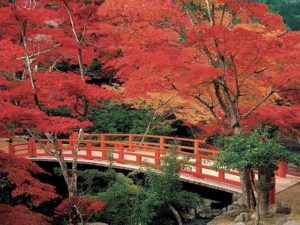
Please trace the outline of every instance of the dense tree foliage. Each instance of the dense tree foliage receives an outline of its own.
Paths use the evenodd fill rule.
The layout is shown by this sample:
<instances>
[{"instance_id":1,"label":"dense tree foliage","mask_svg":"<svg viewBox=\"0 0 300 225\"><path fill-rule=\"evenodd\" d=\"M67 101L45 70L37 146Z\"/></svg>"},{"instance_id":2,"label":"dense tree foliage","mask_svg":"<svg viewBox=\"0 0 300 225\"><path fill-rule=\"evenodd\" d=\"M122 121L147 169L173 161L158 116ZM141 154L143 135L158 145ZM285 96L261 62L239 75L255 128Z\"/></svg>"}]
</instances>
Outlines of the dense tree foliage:
<instances>
[{"instance_id":1,"label":"dense tree foliage","mask_svg":"<svg viewBox=\"0 0 300 225\"><path fill-rule=\"evenodd\" d=\"M94 108L88 115L89 120L93 122L93 127L89 129L90 132L103 133L124 133L143 134L147 131L147 127L149 123L152 119L153 113L153 109L135 109L127 105L121 105L110 103L106 103L103 108ZM153 121L148 134L155 134L166 135L170 134L174 130L171 126L172 119L171 121L166 120L157 119Z\"/></svg>"},{"instance_id":2,"label":"dense tree foliage","mask_svg":"<svg viewBox=\"0 0 300 225\"><path fill-rule=\"evenodd\" d=\"M274 183L271 182L275 172L278 168L278 163L281 161L300 164L300 157L298 154L294 154L288 151L282 144L282 140L278 132L274 132L270 127L265 127L254 131L250 136L238 135L223 138L219 140L220 148L220 154L217 158L218 162L216 165L220 167L225 167L229 169L239 170L245 168L252 172L257 171L258 177L257 182L253 176L252 187L254 192L256 192L257 196L256 204L259 205L259 210L258 214L265 215L269 212L269 196L268 192L274 188Z\"/></svg>"},{"instance_id":3,"label":"dense tree foliage","mask_svg":"<svg viewBox=\"0 0 300 225\"><path fill-rule=\"evenodd\" d=\"M175 149L169 154L165 156L163 165L157 170L153 170L149 169L145 171L144 185L135 183L133 179L122 174L115 174L115 180L109 188L104 192L99 194L100 199L108 203L107 208L99 216L110 223L108 224L116 225L129 224L136 225L140 224L145 225L152 225L173 224L172 221L176 221L178 225L183 223L177 210L187 207L196 207L200 202L200 197L194 193L182 190L182 185L179 178L180 174L180 170L185 164L177 162L177 155ZM174 215L171 217L165 217L169 214Z\"/></svg>"},{"instance_id":4,"label":"dense tree foliage","mask_svg":"<svg viewBox=\"0 0 300 225\"><path fill-rule=\"evenodd\" d=\"M206 135L221 133L231 133L238 134L254 128L263 123L271 123L289 134L293 131L298 132L297 128L299 124L299 102L293 100L299 91L299 32L287 32L281 17L268 11L268 7L264 4L248 1L239 0L199 1L188 0L184 1L143 1L130 0L125 2L106 1L98 12L99 17L103 18L100 28L108 36L103 38L103 47L109 50L122 51L121 55L112 60L107 60L106 66L118 69L117 76L125 82L127 95L146 95L150 92L175 92L189 102L195 102L205 109L206 120L200 120L199 126L207 131ZM241 170L242 185L244 194L250 198L250 189L249 174ZM272 113L272 120L268 119Z\"/></svg>"},{"instance_id":5,"label":"dense tree foliage","mask_svg":"<svg viewBox=\"0 0 300 225\"><path fill-rule=\"evenodd\" d=\"M298 0L283 0L279 1L265 0L255 0L258 2L262 2L268 5L269 6L271 11L275 13L277 13L283 16L284 21L290 29L295 30L300 30L300 1Z\"/></svg>"},{"instance_id":6,"label":"dense tree foliage","mask_svg":"<svg viewBox=\"0 0 300 225\"><path fill-rule=\"evenodd\" d=\"M38 206L45 201L50 201L59 197L56 193L54 187L48 184L42 182L35 176L38 174L45 174L47 173L36 164L23 158L19 158L0 151L0 190L1 194L0 201L0 212L1 224L6 225L18 224L22 225L41 224L49 224L47 221L47 217L39 213L33 212L31 209Z\"/></svg>"},{"instance_id":7,"label":"dense tree foliage","mask_svg":"<svg viewBox=\"0 0 300 225\"><path fill-rule=\"evenodd\" d=\"M0 0L0 126L1 136L25 131L37 139L45 135L55 148L51 149L39 142L38 144L58 160L68 189L71 204L69 215L70 224L78 224L80 207L71 200L77 197L77 158L83 129L92 125L87 119L87 115L94 107L101 107L101 102L116 98L143 98L147 100L155 93L178 96L185 101L184 108L188 105L197 105L202 110L197 110L197 118L198 126L206 136L218 134L233 134L238 135L251 130L262 124L271 124L288 135L299 132L299 107L300 32L289 32L280 16L269 12L266 5L254 1L238 0L100 0L96 1L42 0L26 4L22 1L10 1ZM120 81L112 89L99 85L92 85L87 76L88 67L96 61L100 62L99 67L116 73L115 79ZM70 133L75 129L79 129L79 134L74 143L72 169L68 168L57 140L57 135ZM241 177L243 192L250 199L249 172L246 168L241 168ZM156 207L167 206L172 212L176 212L171 198L167 194ZM159 117L156 108L146 128L146 133L153 129L152 121ZM76 69L59 71L59 63L69 65L75 65ZM160 186L153 185L149 179L149 189L155 193ZM119 95L114 94L112 90L124 91ZM69 111L65 114L56 114L63 109ZM151 199L156 195L146 195Z\"/></svg>"}]
</instances>

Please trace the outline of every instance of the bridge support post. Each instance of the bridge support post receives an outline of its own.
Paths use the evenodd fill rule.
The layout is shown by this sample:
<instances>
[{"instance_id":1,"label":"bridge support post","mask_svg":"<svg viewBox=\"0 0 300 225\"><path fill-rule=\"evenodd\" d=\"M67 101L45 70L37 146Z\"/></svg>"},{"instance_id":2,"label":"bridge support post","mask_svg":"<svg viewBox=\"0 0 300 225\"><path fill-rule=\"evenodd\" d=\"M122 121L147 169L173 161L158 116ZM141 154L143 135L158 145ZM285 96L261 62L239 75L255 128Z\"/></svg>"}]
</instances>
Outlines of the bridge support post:
<instances>
[{"instance_id":1,"label":"bridge support post","mask_svg":"<svg viewBox=\"0 0 300 225\"><path fill-rule=\"evenodd\" d=\"M280 177L281 177L285 178L287 173L288 167L288 163L284 161L281 161L278 166L279 167L277 171L277 175Z\"/></svg>"},{"instance_id":2,"label":"bridge support post","mask_svg":"<svg viewBox=\"0 0 300 225\"><path fill-rule=\"evenodd\" d=\"M38 156L35 154L37 153L36 150L36 145L35 140L34 138L30 138L28 144L28 152L30 157L34 157Z\"/></svg>"}]
</instances>

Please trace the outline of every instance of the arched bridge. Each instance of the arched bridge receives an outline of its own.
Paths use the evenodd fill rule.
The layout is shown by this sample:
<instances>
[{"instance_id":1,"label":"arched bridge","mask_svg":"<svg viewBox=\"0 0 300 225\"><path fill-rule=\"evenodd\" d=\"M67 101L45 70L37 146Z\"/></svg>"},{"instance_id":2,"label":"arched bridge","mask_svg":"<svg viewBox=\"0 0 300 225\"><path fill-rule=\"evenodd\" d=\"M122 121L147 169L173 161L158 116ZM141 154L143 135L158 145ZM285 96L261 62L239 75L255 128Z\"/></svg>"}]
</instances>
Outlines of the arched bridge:
<instances>
[{"instance_id":1,"label":"arched bridge","mask_svg":"<svg viewBox=\"0 0 300 225\"><path fill-rule=\"evenodd\" d=\"M142 169L146 167L158 168L162 163L163 158L175 145L178 156L178 160L185 160L186 167L181 170L181 179L185 181L233 193L241 193L241 191L238 171L232 171L212 168L216 157L219 153L215 146L207 144L202 140L161 136L151 135L125 134L83 134L83 138L80 143L78 158L78 162L88 164L106 166L112 161L114 167L129 170ZM47 152L38 146L32 138L28 142L18 143L9 143L9 150L10 154L27 157L35 161L55 161L55 158L51 157ZM73 156L73 151L77 138L76 134L72 134L69 139L59 139L58 142L62 150L66 161L71 161ZM282 164L278 174L280 181L280 177L286 177L287 164ZM53 146L49 143L47 139L38 140L51 149ZM286 188L284 185L277 190L277 192ZM291 184L300 181L298 180L289 181ZM296 173L292 175L300 175Z\"/></svg>"}]
</instances>

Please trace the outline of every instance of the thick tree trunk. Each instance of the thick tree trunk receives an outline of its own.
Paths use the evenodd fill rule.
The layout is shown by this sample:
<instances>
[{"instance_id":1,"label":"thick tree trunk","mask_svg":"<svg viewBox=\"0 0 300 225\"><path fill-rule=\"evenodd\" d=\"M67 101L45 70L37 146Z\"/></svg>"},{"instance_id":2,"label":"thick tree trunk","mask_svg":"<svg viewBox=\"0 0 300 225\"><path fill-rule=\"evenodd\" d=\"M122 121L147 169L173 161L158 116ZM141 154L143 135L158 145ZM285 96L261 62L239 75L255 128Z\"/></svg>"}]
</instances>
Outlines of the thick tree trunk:
<instances>
[{"instance_id":1,"label":"thick tree trunk","mask_svg":"<svg viewBox=\"0 0 300 225\"><path fill-rule=\"evenodd\" d=\"M252 188L251 182L250 171L248 168L245 168L240 170L240 178L242 191L243 197L245 202L244 203L247 207L249 209L255 210L255 197Z\"/></svg>"},{"instance_id":2,"label":"thick tree trunk","mask_svg":"<svg viewBox=\"0 0 300 225\"><path fill-rule=\"evenodd\" d=\"M250 169L246 168L244 168L240 170L240 179L242 191L243 196L245 201L245 205L246 205L248 209L250 209L254 210L255 208L255 197L252 188L251 182L251 178ZM239 135L242 133L242 129L241 128L237 122L238 120L237 118L233 118L232 123L234 126L234 133L235 135Z\"/></svg>"},{"instance_id":3,"label":"thick tree trunk","mask_svg":"<svg viewBox=\"0 0 300 225\"><path fill-rule=\"evenodd\" d=\"M260 214L263 216L268 214L269 212L269 191L273 189L274 188L274 184L272 184L272 182L273 170L270 168L262 168L264 169L259 169L258 174L258 187L260 194L260 200L259 204Z\"/></svg>"}]
</instances>

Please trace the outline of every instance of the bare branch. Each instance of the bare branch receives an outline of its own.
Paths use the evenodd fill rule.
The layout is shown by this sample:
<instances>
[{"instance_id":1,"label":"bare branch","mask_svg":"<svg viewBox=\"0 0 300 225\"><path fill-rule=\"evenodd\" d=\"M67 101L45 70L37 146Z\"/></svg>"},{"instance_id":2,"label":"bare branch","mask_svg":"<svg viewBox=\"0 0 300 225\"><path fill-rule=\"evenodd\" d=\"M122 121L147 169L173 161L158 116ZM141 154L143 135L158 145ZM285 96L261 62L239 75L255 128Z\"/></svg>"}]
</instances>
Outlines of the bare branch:
<instances>
[{"instance_id":1,"label":"bare branch","mask_svg":"<svg viewBox=\"0 0 300 225\"><path fill-rule=\"evenodd\" d=\"M29 129L26 129L26 130L30 135L30 136L34 138L38 145L47 152L47 153L53 157L55 157L55 152L52 151L47 145L49 142L50 141L48 138L48 143L46 144L45 144L42 142L40 140L36 134Z\"/></svg>"},{"instance_id":2,"label":"bare branch","mask_svg":"<svg viewBox=\"0 0 300 225\"><path fill-rule=\"evenodd\" d=\"M238 15L241 11L242 11L250 4L250 0L246 3L248 4L246 4L238 10L232 18L227 25L227 27L231 27L234 20Z\"/></svg>"},{"instance_id":3,"label":"bare branch","mask_svg":"<svg viewBox=\"0 0 300 225\"><path fill-rule=\"evenodd\" d=\"M243 115L242 114L241 119L243 119L250 115L252 113L259 107L269 99L277 90L275 88L271 88L271 89L267 95L263 98L254 106L247 112Z\"/></svg>"}]
</instances>

